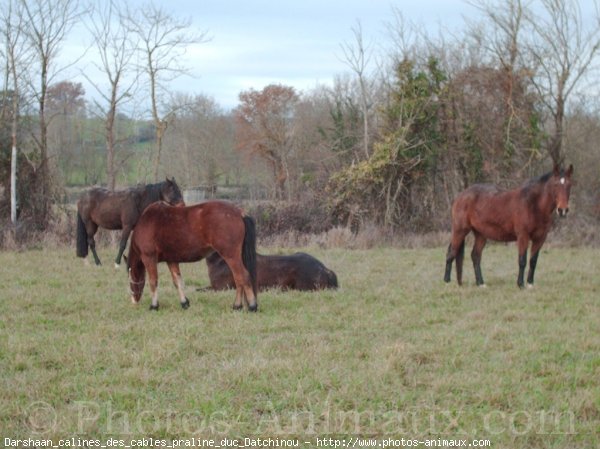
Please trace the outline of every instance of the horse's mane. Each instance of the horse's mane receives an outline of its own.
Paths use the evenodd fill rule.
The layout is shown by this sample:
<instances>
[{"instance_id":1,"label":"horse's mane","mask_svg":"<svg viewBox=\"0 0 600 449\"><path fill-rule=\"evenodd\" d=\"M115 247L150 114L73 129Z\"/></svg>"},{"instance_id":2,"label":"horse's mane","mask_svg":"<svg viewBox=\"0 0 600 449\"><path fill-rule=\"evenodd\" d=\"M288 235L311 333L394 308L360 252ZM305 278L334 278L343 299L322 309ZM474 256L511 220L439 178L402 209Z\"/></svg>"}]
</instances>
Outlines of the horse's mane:
<instances>
[{"instance_id":1,"label":"horse's mane","mask_svg":"<svg viewBox=\"0 0 600 449\"><path fill-rule=\"evenodd\" d=\"M162 187L165 183L165 181L162 181L162 182L151 184L146 185L143 189L144 190L153 198L158 199L160 196L160 192Z\"/></svg>"},{"instance_id":2,"label":"horse's mane","mask_svg":"<svg viewBox=\"0 0 600 449\"><path fill-rule=\"evenodd\" d=\"M549 172L531 179L525 182L524 187L530 186L534 186L538 184L544 184L553 176L553 172Z\"/></svg>"},{"instance_id":3,"label":"horse's mane","mask_svg":"<svg viewBox=\"0 0 600 449\"><path fill-rule=\"evenodd\" d=\"M531 179L525 182L522 187L521 192L523 195L528 196L535 195L540 192L543 187L550 179L553 175L552 171Z\"/></svg>"},{"instance_id":4,"label":"horse's mane","mask_svg":"<svg viewBox=\"0 0 600 449\"><path fill-rule=\"evenodd\" d=\"M137 201L147 205L152 202L160 200L160 196L161 188L165 181L153 184L138 184L137 186L131 187L124 191L129 192L137 197Z\"/></svg>"}]
</instances>

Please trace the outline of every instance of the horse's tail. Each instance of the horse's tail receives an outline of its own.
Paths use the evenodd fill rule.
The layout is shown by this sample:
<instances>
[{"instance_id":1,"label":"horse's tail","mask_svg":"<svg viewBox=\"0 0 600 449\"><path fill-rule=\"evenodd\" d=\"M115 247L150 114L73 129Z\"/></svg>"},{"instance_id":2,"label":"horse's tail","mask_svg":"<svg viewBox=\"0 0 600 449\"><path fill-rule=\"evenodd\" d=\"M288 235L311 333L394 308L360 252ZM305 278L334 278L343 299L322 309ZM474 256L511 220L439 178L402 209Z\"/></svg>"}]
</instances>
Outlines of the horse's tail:
<instances>
[{"instance_id":1,"label":"horse's tail","mask_svg":"<svg viewBox=\"0 0 600 449\"><path fill-rule=\"evenodd\" d=\"M249 216L244 216L243 219L245 226L245 232L242 250L242 261L247 271L249 272L254 293L256 297L257 291L257 272L256 265L257 267L256 256L256 232L254 219Z\"/></svg>"},{"instance_id":2,"label":"horse's tail","mask_svg":"<svg viewBox=\"0 0 600 449\"><path fill-rule=\"evenodd\" d=\"M79 212L77 214L77 257L85 258L88 254L88 237L84 222Z\"/></svg>"}]
</instances>

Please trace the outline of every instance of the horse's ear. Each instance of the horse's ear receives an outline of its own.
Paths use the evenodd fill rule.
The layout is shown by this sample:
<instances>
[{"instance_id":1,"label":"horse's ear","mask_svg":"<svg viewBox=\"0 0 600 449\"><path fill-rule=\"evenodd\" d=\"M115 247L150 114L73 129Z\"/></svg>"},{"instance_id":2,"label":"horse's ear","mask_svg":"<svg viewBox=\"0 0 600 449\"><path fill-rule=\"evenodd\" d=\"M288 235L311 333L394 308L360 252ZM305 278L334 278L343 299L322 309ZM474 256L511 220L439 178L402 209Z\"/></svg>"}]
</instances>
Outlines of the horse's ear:
<instances>
[{"instance_id":1,"label":"horse's ear","mask_svg":"<svg viewBox=\"0 0 600 449\"><path fill-rule=\"evenodd\" d=\"M567 170L566 175L567 177L571 177L573 173L574 167L573 169L573 164L570 164L568 169Z\"/></svg>"}]
</instances>

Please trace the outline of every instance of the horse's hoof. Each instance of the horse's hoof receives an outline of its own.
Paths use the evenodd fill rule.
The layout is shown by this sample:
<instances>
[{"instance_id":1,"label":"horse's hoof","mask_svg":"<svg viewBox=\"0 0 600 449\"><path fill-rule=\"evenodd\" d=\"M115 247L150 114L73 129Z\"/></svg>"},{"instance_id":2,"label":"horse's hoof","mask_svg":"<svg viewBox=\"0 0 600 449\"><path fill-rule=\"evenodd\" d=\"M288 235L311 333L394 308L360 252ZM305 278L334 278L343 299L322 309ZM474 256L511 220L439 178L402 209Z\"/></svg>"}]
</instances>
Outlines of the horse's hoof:
<instances>
[{"instance_id":1,"label":"horse's hoof","mask_svg":"<svg viewBox=\"0 0 600 449\"><path fill-rule=\"evenodd\" d=\"M159 310L159 306L158 304L156 305L151 304L149 310L152 311L157 311Z\"/></svg>"},{"instance_id":2,"label":"horse's hoof","mask_svg":"<svg viewBox=\"0 0 600 449\"><path fill-rule=\"evenodd\" d=\"M131 296L130 298L133 305L137 306L139 305L139 301L136 300L135 297Z\"/></svg>"},{"instance_id":3,"label":"horse's hoof","mask_svg":"<svg viewBox=\"0 0 600 449\"><path fill-rule=\"evenodd\" d=\"M234 304L233 307L232 307L234 311L237 311L242 310L243 306L243 305L239 304L241 305Z\"/></svg>"},{"instance_id":4,"label":"horse's hoof","mask_svg":"<svg viewBox=\"0 0 600 449\"><path fill-rule=\"evenodd\" d=\"M479 283L478 287L483 288L487 288L487 285L484 283L480 284Z\"/></svg>"},{"instance_id":5,"label":"horse's hoof","mask_svg":"<svg viewBox=\"0 0 600 449\"><path fill-rule=\"evenodd\" d=\"M188 298L186 296L185 301L186 302L182 302L181 305L182 309L188 309L190 306L190 302Z\"/></svg>"},{"instance_id":6,"label":"horse's hoof","mask_svg":"<svg viewBox=\"0 0 600 449\"><path fill-rule=\"evenodd\" d=\"M117 271L120 267L120 264L115 263L114 266L114 267Z\"/></svg>"},{"instance_id":7,"label":"horse's hoof","mask_svg":"<svg viewBox=\"0 0 600 449\"><path fill-rule=\"evenodd\" d=\"M534 288L534 284L530 283L527 283L527 289L532 289Z\"/></svg>"},{"instance_id":8,"label":"horse's hoof","mask_svg":"<svg viewBox=\"0 0 600 449\"><path fill-rule=\"evenodd\" d=\"M258 308L258 304L256 302L255 304L249 305L248 308L249 312L257 312Z\"/></svg>"}]
</instances>

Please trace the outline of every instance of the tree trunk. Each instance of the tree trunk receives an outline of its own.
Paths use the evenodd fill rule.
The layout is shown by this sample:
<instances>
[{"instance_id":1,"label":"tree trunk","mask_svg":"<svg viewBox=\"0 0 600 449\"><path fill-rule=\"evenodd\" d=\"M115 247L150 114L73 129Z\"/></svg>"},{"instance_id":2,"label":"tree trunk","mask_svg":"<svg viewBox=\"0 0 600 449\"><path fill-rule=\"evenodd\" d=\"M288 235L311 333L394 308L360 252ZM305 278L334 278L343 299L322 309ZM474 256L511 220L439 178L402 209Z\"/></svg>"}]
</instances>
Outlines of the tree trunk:
<instances>
[{"instance_id":1,"label":"tree trunk","mask_svg":"<svg viewBox=\"0 0 600 449\"><path fill-rule=\"evenodd\" d=\"M284 166L280 165L277 170L276 186L277 196L277 200L286 200L286 188L287 174Z\"/></svg>"},{"instance_id":2,"label":"tree trunk","mask_svg":"<svg viewBox=\"0 0 600 449\"><path fill-rule=\"evenodd\" d=\"M275 186L275 198L278 200L284 200L286 197L286 184L288 176L286 166L284 162L280 156L272 152L269 156L273 169L274 180Z\"/></svg>"},{"instance_id":3,"label":"tree trunk","mask_svg":"<svg viewBox=\"0 0 600 449\"><path fill-rule=\"evenodd\" d=\"M562 95L559 95L557 99L556 108L556 112L554 116L555 127L554 134L551 138L549 148L549 152L552 159L554 163L560 163L562 158L562 141L563 133L564 111L564 99Z\"/></svg>"},{"instance_id":4,"label":"tree trunk","mask_svg":"<svg viewBox=\"0 0 600 449\"><path fill-rule=\"evenodd\" d=\"M10 181L11 191L11 221L15 226L17 222L17 197L16 192L17 170L17 154L16 139L16 135L12 135L12 140L11 165L11 177Z\"/></svg>"},{"instance_id":5,"label":"tree trunk","mask_svg":"<svg viewBox=\"0 0 600 449\"><path fill-rule=\"evenodd\" d=\"M106 138L107 160L107 182L109 190L114 191L116 184L116 173L114 161L115 157L115 144L114 129L115 113L115 109L112 105L107 117L106 126Z\"/></svg>"},{"instance_id":6,"label":"tree trunk","mask_svg":"<svg viewBox=\"0 0 600 449\"><path fill-rule=\"evenodd\" d=\"M19 106L19 91L18 89L16 69L13 63L12 72L14 80L14 89L12 103L11 144L12 142L11 158L11 164L10 183L11 195L10 199L11 205L11 221L15 226L17 222L17 142L18 128Z\"/></svg>"},{"instance_id":7,"label":"tree trunk","mask_svg":"<svg viewBox=\"0 0 600 449\"><path fill-rule=\"evenodd\" d=\"M40 162L37 172L36 181L37 179L36 192L37 198L35 199L34 214L35 225L41 229L45 228L49 220L51 199L50 198L50 184L48 150L48 126L45 113L46 94L48 85L47 62L44 62L42 66L41 85L41 91L39 99L39 116L40 136L39 140Z\"/></svg>"},{"instance_id":8,"label":"tree trunk","mask_svg":"<svg viewBox=\"0 0 600 449\"><path fill-rule=\"evenodd\" d=\"M154 160L153 165L153 169L154 181L157 181L159 178L159 173L162 148L164 134L166 127L161 123L157 123L156 136L156 147Z\"/></svg>"},{"instance_id":9,"label":"tree trunk","mask_svg":"<svg viewBox=\"0 0 600 449\"><path fill-rule=\"evenodd\" d=\"M361 73L360 79L361 95L361 107L363 115L363 148L365 155L366 160L370 158L369 149L369 124L368 115L367 90L364 80Z\"/></svg>"}]
</instances>

